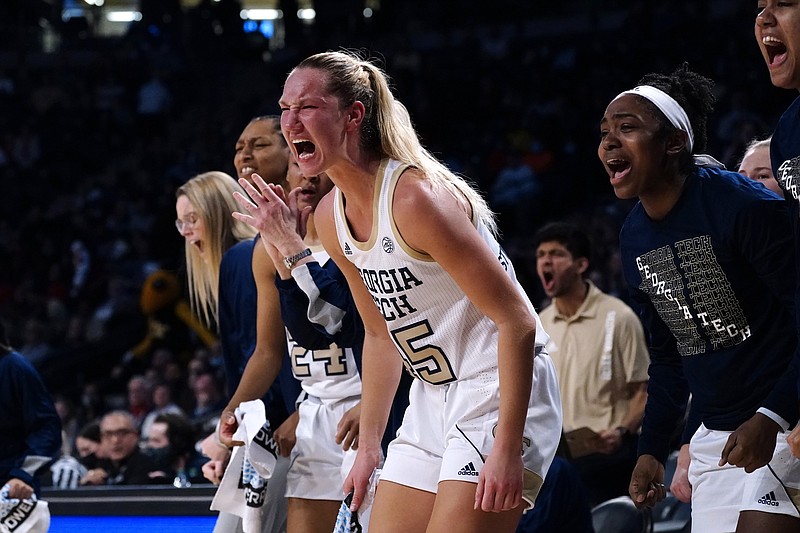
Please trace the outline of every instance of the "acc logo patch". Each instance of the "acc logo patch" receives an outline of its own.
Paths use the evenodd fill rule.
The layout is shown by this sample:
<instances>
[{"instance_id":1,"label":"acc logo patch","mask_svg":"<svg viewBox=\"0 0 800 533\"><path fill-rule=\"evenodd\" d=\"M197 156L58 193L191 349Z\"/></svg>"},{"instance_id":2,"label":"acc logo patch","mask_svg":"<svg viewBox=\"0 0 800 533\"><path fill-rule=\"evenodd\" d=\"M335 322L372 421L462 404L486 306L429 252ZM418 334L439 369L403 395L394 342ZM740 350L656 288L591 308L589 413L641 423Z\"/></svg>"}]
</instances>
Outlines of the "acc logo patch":
<instances>
[{"instance_id":1,"label":"acc logo patch","mask_svg":"<svg viewBox=\"0 0 800 533\"><path fill-rule=\"evenodd\" d=\"M395 246L393 241L388 237L384 237L382 240L382 247L384 252L388 254L389 254L393 253Z\"/></svg>"}]
</instances>

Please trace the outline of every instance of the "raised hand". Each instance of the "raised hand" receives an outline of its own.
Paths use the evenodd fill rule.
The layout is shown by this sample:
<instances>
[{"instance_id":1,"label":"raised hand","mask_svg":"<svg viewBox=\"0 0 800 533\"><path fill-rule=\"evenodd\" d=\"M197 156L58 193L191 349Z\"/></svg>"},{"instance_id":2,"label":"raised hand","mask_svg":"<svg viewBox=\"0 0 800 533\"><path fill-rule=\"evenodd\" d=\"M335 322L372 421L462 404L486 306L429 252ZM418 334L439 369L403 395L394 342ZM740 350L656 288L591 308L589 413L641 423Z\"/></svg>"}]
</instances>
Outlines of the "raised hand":
<instances>
[{"instance_id":1,"label":"raised hand","mask_svg":"<svg viewBox=\"0 0 800 533\"><path fill-rule=\"evenodd\" d=\"M294 244L301 246L305 233L307 220L312 208L308 206L301 210L298 206L298 196L302 190L298 188L286 195L280 186L266 183L259 175L253 174L253 181L258 188L243 179L238 180L250 197L248 198L238 192L234 193L234 197L246 213L240 212L233 212L234 218L246 223L258 230L264 238L270 241L285 255Z\"/></svg>"}]
</instances>

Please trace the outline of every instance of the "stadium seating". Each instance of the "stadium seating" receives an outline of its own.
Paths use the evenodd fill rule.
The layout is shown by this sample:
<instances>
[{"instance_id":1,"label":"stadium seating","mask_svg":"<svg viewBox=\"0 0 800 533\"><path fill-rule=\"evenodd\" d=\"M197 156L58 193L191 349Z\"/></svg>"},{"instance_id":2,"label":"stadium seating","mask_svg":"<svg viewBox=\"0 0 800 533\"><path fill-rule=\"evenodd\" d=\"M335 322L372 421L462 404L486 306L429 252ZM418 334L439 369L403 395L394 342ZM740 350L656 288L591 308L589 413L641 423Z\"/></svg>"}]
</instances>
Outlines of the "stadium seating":
<instances>
[{"instance_id":1,"label":"stadium seating","mask_svg":"<svg viewBox=\"0 0 800 533\"><path fill-rule=\"evenodd\" d=\"M637 509L631 499L627 496L621 496L601 503L592 509L592 520L595 533L653 533L653 521L650 509Z\"/></svg>"}]
</instances>

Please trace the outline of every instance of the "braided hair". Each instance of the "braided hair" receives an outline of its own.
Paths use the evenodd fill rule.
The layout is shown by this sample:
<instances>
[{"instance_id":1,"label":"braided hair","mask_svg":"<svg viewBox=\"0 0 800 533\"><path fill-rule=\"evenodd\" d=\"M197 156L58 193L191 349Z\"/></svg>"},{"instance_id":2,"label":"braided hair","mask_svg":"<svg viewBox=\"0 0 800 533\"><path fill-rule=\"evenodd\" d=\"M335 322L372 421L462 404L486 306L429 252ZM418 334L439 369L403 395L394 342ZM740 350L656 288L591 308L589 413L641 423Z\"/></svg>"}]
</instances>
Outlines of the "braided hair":
<instances>
[{"instance_id":1,"label":"braided hair","mask_svg":"<svg viewBox=\"0 0 800 533\"><path fill-rule=\"evenodd\" d=\"M713 110L716 98L713 92L714 82L710 79L690 70L688 63L684 62L670 74L652 73L647 74L639 80L638 85L649 85L657 88L667 93L683 107L690 121L694 136L693 152L702 152L707 146L707 119ZM655 117L662 125L662 130L666 136L672 134L676 129L655 106L651 106ZM689 170L693 164L692 154L687 151L682 155L681 169Z\"/></svg>"}]
</instances>

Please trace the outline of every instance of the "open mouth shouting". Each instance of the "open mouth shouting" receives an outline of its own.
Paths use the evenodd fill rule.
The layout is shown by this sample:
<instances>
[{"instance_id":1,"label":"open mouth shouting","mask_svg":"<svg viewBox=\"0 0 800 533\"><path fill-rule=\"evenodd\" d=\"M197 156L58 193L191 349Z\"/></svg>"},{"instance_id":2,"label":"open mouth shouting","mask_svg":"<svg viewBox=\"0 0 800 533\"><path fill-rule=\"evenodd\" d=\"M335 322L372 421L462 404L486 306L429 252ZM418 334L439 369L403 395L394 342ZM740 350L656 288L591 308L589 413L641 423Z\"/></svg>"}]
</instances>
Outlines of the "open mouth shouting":
<instances>
[{"instance_id":1,"label":"open mouth shouting","mask_svg":"<svg viewBox=\"0 0 800 533\"><path fill-rule=\"evenodd\" d=\"M552 290L555 283L554 273L550 271L543 271L541 276L543 285L543 289L545 290L545 293L549 294Z\"/></svg>"},{"instance_id":2,"label":"open mouth shouting","mask_svg":"<svg viewBox=\"0 0 800 533\"><path fill-rule=\"evenodd\" d=\"M610 175L612 184L618 182L628 175L631 169L631 165L629 161L619 158L615 158L606 160L606 166Z\"/></svg>"},{"instance_id":3,"label":"open mouth shouting","mask_svg":"<svg viewBox=\"0 0 800 533\"><path fill-rule=\"evenodd\" d=\"M763 48L766 53L769 68L774 68L783 64L786 60L788 56L786 45L779 39L770 35L764 35L762 39Z\"/></svg>"},{"instance_id":4,"label":"open mouth shouting","mask_svg":"<svg viewBox=\"0 0 800 533\"><path fill-rule=\"evenodd\" d=\"M257 173L257 171L254 167L247 165L248 166L243 166L239 171L239 177L244 178L250 180L252 174Z\"/></svg>"},{"instance_id":5,"label":"open mouth shouting","mask_svg":"<svg viewBox=\"0 0 800 533\"><path fill-rule=\"evenodd\" d=\"M298 161L302 161L310 159L316 151L316 147L311 141L305 140L294 140L293 143Z\"/></svg>"},{"instance_id":6,"label":"open mouth shouting","mask_svg":"<svg viewBox=\"0 0 800 533\"><path fill-rule=\"evenodd\" d=\"M301 189L298 199L299 201L308 205L314 205L318 199L318 191L316 187L312 186L306 186Z\"/></svg>"}]
</instances>

